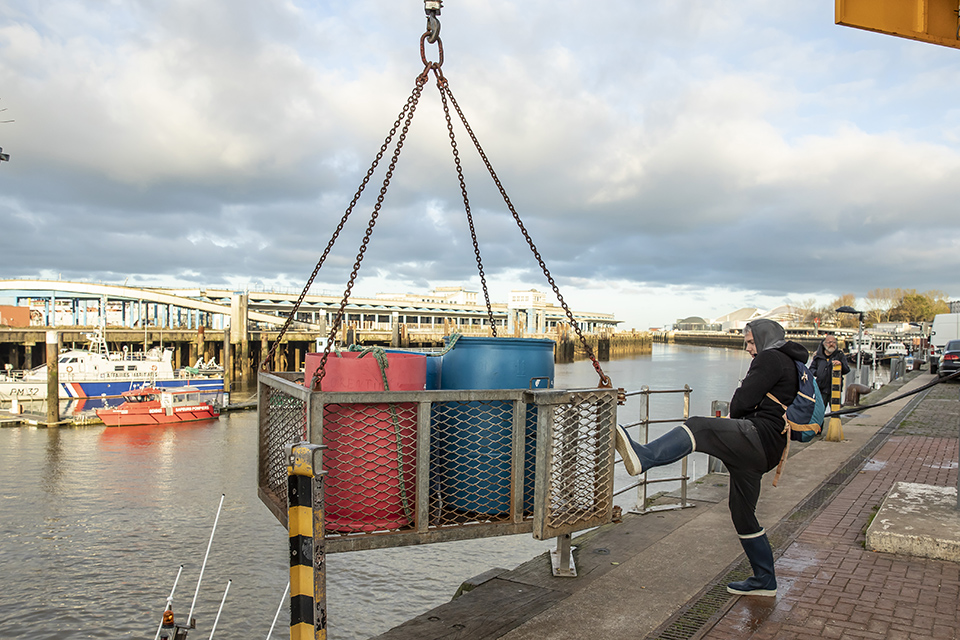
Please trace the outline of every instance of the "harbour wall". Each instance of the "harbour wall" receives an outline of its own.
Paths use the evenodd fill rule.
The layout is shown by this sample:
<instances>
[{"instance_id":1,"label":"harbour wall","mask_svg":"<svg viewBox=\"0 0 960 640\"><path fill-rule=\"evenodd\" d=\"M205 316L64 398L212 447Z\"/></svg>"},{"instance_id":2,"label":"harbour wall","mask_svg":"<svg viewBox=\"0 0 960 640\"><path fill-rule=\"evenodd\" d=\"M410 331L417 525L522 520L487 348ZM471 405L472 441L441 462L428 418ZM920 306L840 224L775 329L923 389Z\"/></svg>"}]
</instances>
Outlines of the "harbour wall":
<instances>
[{"instance_id":1,"label":"harbour wall","mask_svg":"<svg viewBox=\"0 0 960 640\"><path fill-rule=\"evenodd\" d=\"M653 342L664 343L669 343L737 349L744 349L743 334L738 333L695 331L667 331L652 333ZM813 354L819 346L824 334L788 332L786 336L787 340L796 342L804 346ZM841 335L838 339L839 345L844 351L849 352L847 342Z\"/></svg>"}]
</instances>

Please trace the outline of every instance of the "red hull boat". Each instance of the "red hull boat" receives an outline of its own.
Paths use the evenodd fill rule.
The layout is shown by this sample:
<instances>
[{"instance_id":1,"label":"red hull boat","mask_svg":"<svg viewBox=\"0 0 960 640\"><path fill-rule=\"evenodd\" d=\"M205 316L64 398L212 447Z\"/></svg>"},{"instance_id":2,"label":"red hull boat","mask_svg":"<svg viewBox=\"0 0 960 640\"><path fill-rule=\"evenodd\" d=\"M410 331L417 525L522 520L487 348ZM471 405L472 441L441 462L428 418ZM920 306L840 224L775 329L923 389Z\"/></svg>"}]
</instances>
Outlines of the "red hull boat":
<instances>
[{"instance_id":1,"label":"red hull boat","mask_svg":"<svg viewBox=\"0 0 960 640\"><path fill-rule=\"evenodd\" d=\"M161 388L149 388L128 391L121 394L124 399L122 404L113 408L96 409L96 414L107 427L167 424L214 419L219 418L219 407L201 399L199 389L191 387Z\"/></svg>"}]
</instances>

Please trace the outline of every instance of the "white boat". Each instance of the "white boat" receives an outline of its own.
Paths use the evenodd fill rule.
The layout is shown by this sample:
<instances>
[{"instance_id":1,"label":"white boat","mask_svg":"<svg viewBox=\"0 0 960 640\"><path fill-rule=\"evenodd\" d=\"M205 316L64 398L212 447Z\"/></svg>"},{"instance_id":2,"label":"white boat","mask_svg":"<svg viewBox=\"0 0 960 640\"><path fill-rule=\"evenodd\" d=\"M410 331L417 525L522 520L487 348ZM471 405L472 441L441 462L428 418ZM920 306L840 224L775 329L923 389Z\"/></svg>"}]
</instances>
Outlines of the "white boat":
<instances>
[{"instance_id":1,"label":"white boat","mask_svg":"<svg viewBox=\"0 0 960 640\"><path fill-rule=\"evenodd\" d=\"M884 357L907 356L909 353L906 347L903 343L895 342L891 342L884 351Z\"/></svg>"},{"instance_id":2,"label":"white boat","mask_svg":"<svg viewBox=\"0 0 960 640\"><path fill-rule=\"evenodd\" d=\"M852 337L849 342L848 360L851 364L856 363L859 352L861 363L871 363L875 353L875 349L870 336L865 334L860 341L856 335Z\"/></svg>"},{"instance_id":3,"label":"white boat","mask_svg":"<svg viewBox=\"0 0 960 640\"><path fill-rule=\"evenodd\" d=\"M124 392L145 387L175 387L187 385L197 387L202 391L219 391L223 389L223 369L218 367L174 369L172 363L173 350L154 347L144 353L132 353L125 350L120 353L109 353L102 330L98 329L94 334L88 334L88 350L68 349L61 351L57 358L59 393L60 399L118 397ZM47 398L47 365L42 365L33 369L0 373L0 400L42 400Z\"/></svg>"}]
</instances>

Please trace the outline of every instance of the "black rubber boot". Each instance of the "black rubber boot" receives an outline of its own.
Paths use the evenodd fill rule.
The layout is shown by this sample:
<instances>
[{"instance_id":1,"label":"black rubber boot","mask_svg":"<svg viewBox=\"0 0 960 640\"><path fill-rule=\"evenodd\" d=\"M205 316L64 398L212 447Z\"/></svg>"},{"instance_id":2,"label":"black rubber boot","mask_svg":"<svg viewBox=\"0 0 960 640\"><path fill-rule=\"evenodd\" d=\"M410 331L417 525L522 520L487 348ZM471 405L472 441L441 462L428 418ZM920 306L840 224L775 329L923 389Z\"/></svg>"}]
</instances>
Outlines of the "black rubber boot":
<instances>
[{"instance_id":1,"label":"black rubber boot","mask_svg":"<svg viewBox=\"0 0 960 640\"><path fill-rule=\"evenodd\" d=\"M776 596L777 592L773 553L766 534L762 533L758 536L739 539L755 575L743 581L728 584L727 589L729 593L740 595Z\"/></svg>"},{"instance_id":2,"label":"black rubber boot","mask_svg":"<svg viewBox=\"0 0 960 640\"><path fill-rule=\"evenodd\" d=\"M616 449L622 458L626 469L630 475L636 476L652 468L674 462L693 452L696 444L691 433L686 427L681 426L673 429L659 438L645 445L636 444L621 426L617 425Z\"/></svg>"}]
</instances>

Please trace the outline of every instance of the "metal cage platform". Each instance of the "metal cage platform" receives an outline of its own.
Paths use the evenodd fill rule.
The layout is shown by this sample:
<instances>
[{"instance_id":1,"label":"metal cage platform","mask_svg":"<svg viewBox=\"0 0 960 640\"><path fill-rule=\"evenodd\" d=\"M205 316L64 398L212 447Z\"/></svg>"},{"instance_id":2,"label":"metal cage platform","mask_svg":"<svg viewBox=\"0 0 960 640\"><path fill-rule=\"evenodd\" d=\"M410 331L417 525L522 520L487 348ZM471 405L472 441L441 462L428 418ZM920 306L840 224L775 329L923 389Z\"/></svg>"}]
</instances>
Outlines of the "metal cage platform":
<instances>
[{"instance_id":1,"label":"metal cage platform","mask_svg":"<svg viewBox=\"0 0 960 640\"><path fill-rule=\"evenodd\" d=\"M258 494L267 507L286 527L288 447L302 441L326 446L322 453L326 548L330 553L531 532L538 539L557 537L612 521L614 449L617 389L559 390L492 390L368 392L312 392L302 384L303 374L260 372L258 384Z\"/></svg>"}]
</instances>

